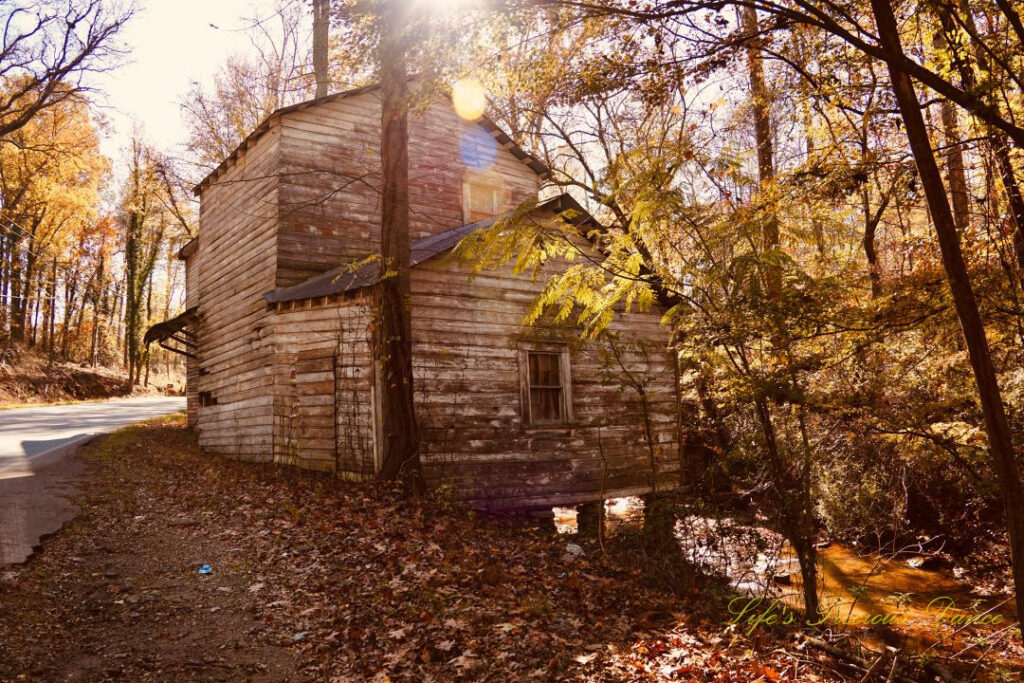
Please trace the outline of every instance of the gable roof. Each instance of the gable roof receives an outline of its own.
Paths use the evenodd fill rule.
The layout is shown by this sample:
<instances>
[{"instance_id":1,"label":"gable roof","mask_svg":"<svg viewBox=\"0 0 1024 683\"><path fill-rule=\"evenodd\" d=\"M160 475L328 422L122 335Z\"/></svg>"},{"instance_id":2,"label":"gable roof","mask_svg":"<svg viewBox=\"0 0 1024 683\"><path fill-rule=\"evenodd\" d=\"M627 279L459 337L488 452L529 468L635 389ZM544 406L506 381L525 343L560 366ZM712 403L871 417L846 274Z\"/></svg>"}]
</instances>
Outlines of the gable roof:
<instances>
[{"instance_id":1,"label":"gable roof","mask_svg":"<svg viewBox=\"0 0 1024 683\"><path fill-rule=\"evenodd\" d=\"M264 294L264 298L270 304L309 299L340 294L368 287L380 281L380 262L370 262L355 270L348 266L339 267L313 277L301 283L287 287L279 287ZM414 267L454 248L463 238L472 233L490 227L514 212L503 214L460 226L416 241L411 245L410 266ZM575 221L576 226L595 222L582 206L566 193L538 203L531 212L548 211L563 212L569 210L579 213L581 217Z\"/></svg>"},{"instance_id":2,"label":"gable roof","mask_svg":"<svg viewBox=\"0 0 1024 683\"><path fill-rule=\"evenodd\" d=\"M364 94L379 89L378 83L315 98L277 109L269 115L255 127L251 133L202 180L193 189L193 194L198 195L217 177L227 170L230 165L243 151L251 146L265 133L271 128L274 120L286 114L334 101ZM506 149L543 179L550 175L550 168L524 150L485 114L472 122L484 127L501 146Z\"/></svg>"}]
</instances>

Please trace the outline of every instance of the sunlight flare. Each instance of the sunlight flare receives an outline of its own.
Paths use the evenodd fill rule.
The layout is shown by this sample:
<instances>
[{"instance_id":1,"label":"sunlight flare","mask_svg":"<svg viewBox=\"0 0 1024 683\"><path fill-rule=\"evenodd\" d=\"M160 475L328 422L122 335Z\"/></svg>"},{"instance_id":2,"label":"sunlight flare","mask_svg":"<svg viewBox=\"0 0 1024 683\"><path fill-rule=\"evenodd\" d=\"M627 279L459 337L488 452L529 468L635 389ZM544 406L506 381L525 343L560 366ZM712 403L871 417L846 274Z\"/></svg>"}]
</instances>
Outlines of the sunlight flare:
<instances>
[{"instance_id":1,"label":"sunlight flare","mask_svg":"<svg viewBox=\"0 0 1024 683\"><path fill-rule=\"evenodd\" d=\"M486 106L486 93L482 84L476 78L465 78L457 81L453 87L452 98L454 107L459 116L466 120L473 121L483 116Z\"/></svg>"}]
</instances>

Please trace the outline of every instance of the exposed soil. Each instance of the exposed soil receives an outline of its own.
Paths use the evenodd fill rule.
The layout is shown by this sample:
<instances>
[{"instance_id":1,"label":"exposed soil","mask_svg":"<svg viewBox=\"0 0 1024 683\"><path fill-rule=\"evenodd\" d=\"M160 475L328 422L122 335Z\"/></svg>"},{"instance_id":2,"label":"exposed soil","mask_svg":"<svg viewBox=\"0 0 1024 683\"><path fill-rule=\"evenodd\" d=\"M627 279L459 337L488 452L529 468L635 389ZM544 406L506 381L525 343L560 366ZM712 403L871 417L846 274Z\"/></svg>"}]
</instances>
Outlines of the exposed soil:
<instances>
[{"instance_id":1,"label":"exposed soil","mask_svg":"<svg viewBox=\"0 0 1024 683\"><path fill-rule=\"evenodd\" d=\"M0 350L0 408L27 404L54 403L162 393L156 388L163 383L152 383L152 388L128 387L126 375L118 370L101 367L94 368L56 361L51 363L47 357L34 352L10 349L6 351Z\"/></svg>"},{"instance_id":2,"label":"exposed soil","mask_svg":"<svg viewBox=\"0 0 1024 683\"><path fill-rule=\"evenodd\" d=\"M167 461L158 464L153 447L167 453L190 442L182 429L160 428L120 433L84 449L80 456L95 473L78 499L83 514L45 542L42 550L25 565L0 570L0 642L4 643L4 656L0 658L0 681L193 680L299 681L295 655L262 625L252 606L245 573L231 569L242 561L232 544L212 533L205 523L210 516L181 505L175 495L178 479ZM196 573L200 563L211 563L218 571L206 576ZM158 447L142 435L162 440ZM202 495L197 480L193 495Z\"/></svg>"},{"instance_id":3,"label":"exposed soil","mask_svg":"<svg viewBox=\"0 0 1024 683\"><path fill-rule=\"evenodd\" d=\"M275 466L229 461L201 453L180 415L121 431L84 448L80 456L92 471L77 500L82 512L25 565L0 569L0 681L130 680L323 681L573 680L578 681L778 681L861 680L865 671L823 655L792 630L757 628L749 635L722 620L732 594L715 584L671 591L644 578L642 551L625 558L602 554L595 543L570 546L550 528L479 518L440 495L411 503L378 486L341 483L332 477Z\"/></svg>"},{"instance_id":4,"label":"exposed soil","mask_svg":"<svg viewBox=\"0 0 1024 683\"><path fill-rule=\"evenodd\" d=\"M267 680L625 680L701 676L701 680L833 680L822 666L786 655L774 640L723 634L720 622L669 593L644 588L632 573L615 571L566 552L566 542L545 531L476 518L442 501L408 505L388 491L285 468L228 461L202 454L179 416L118 432L85 448L80 456L94 471L78 500L83 512L25 565L0 571L0 680ZM213 567L209 576L197 572L204 563Z\"/></svg>"}]
</instances>

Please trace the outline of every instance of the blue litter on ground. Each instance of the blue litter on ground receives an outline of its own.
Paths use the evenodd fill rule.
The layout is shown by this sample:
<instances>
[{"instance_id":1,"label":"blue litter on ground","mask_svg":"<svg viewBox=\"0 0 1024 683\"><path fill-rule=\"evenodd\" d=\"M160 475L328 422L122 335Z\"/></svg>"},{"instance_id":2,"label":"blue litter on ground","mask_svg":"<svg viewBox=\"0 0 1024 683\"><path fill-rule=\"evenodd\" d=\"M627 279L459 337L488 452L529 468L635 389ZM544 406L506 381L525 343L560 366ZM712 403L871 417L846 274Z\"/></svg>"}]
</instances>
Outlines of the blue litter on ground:
<instances>
[{"instance_id":1,"label":"blue litter on ground","mask_svg":"<svg viewBox=\"0 0 1024 683\"><path fill-rule=\"evenodd\" d=\"M198 572L200 574L212 574L212 566L208 564L204 564L199 567Z\"/></svg>"}]
</instances>

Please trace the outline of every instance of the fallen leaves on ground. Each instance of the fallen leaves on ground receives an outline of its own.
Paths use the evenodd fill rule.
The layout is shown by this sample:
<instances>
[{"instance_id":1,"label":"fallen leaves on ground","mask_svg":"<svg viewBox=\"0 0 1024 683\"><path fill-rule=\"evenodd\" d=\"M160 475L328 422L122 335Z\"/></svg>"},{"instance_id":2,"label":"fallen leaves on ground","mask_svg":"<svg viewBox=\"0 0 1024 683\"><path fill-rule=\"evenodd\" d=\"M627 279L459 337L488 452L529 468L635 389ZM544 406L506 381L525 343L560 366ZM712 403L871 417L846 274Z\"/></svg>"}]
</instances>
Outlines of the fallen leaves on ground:
<instances>
[{"instance_id":1,"label":"fallen leaves on ground","mask_svg":"<svg viewBox=\"0 0 1024 683\"><path fill-rule=\"evenodd\" d=\"M440 680L743 681L837 680L830 667L805 654L799 661L784 634L744 636L722 626L720 598L697 595L687 598L646 586L635 573L591 548L580 558L565 552L566 540L532 524L489 519L440 501L408 502L379 485L341 483L332 477L278 466L237 462L202 454L180 416L124 430L87 449L83 455L96 472L80 502L84 513L63 532L47 541L41 554L0 581L0 637L6 648L0 671L2 680L76 679L93 680L122 677L134 680L211 680L436 681ZM198 574L203 563L212 566L210 575Z\"/></svg>"}]
</instances>

